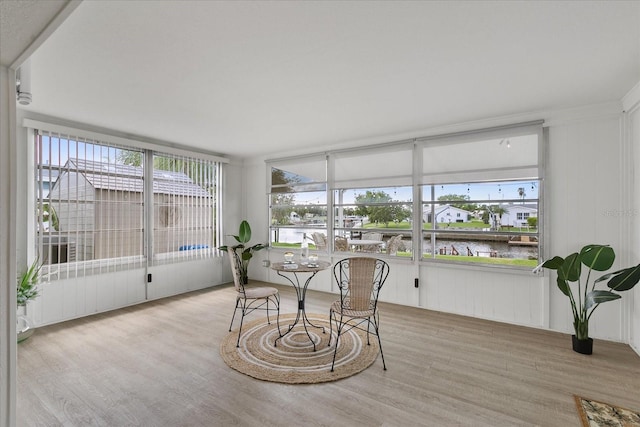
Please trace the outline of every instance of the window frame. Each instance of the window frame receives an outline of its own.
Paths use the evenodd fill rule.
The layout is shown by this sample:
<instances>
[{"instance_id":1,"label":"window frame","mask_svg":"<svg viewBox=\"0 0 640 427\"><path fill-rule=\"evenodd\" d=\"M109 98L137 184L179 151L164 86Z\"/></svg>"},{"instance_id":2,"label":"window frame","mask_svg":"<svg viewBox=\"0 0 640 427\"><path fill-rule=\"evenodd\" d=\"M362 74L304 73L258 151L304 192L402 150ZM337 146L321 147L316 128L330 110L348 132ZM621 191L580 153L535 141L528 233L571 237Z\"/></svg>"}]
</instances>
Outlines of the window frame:
<instances>
[{"instance_id":1,"label":"window frame","mask_svg":"<svg viewBox=\"0 0 640 427\"><path fill-rule=\"evenodd\" d=\"M29 119L23 119L23 125L27 130L28 139L32 142L28 151L32 154L31 172L29 187L34 188L35 194L29 196L27 202L30 210L34 213L29 222L29 240L34 243L31 258L37 258L42 249L40 234L38 227L39 221L36 205L41 204L40 197L41 191L44 187L39 170L35 147L38 132L72 141L83 141L89 144L121 150L140 152L143 163L152 164L153 153L167 154L202 160L215 166L215 183L211 196L215 201L211 218L214 235L211 247L207 250L179 253L161 260L156 259L152 244L154 234L148 231L153 230L153 168L142 168L142 186L143 210L141 217L143 239L142 244L142 253L135 256L121 256L43 265L42 274L49 280L65 279L71 277L79 277L106 272L148 267L169 262L181 262L198 258L205 258L221 256L217 248L222 235L222 187L223 165L229 161L219 156L182 149L177 146L165 146L158 143L122 137L69 126ZM50 188L54 188L52 182Z\"/></svg>"},{"instance_id":2,"label":"window frame","mask_svg":"<svg viewBox=\"0 0 640 427\"><path fill-rule=\"evenodd\" d=\"M269 238L269 248L287 251L301 247L293 245L314 245L315 251L325 253L329 252L329 245L323 249L316 247L313 237L313 232L319 232L329 237L329 219L330 215L328 209L329 204L327 186L326 156L322 154L282 160L267 161L267 183ZM324 223L306 223L304 219L299 219L297 224L292 217L287 225L274 222L274 211L279 209L289 210L289 216L297 211L319 210L325 214L320 216L319 221L324 215ZM294 235L297 240L298 236L301 242L287 243L279 243L281 230ZM292 195L291 203L276 203L275 198L281 195ZM310 200L302 202L297 197L307 199L311 196ZM276 176L284 182L273 182ZM282 171L282 176L276 174L275 170ZM310 202L317 199L316 203Z\"/></svg>"},{"instance_id":3,"label":"window frame","mask_svg":"<svg viewBox=\"0 0 640 427\"><path fill-rule=\"evenodd\" d=\"M327 210L329 217L327 224L327 236L333 236L340 231L346 231L346 227L338 227L335 219L337 207L347 205L336 200L335 190L371 187L390 187L399 186L407 178L396 174L388 177L388 181L375 174L368 174L362 171L346 175L338 173L335 159L350 155L356 162L359 155L370 156L371 152L392 153L403 150L411 150L411 159L406 161L409 172L410 185L413 189L413 226L410 231L412 243L412 260L423 263L436 262L449 263L450 261L434 259L426 259L422 256L423 250L423 228L422 211L423 207L422 186L428 184L432 185L448 183L441 173L435 175L435 182L425 182L423 175L423 148L428 145L437 145L447 147L462 143L471 143L475 140L502 138L501 145L505 141L504 147L510 148L508 138L516 138L528 135L536 135L536 148L526 153L528 157L521 158L515 167L501 167L493 164L487 169L479 168L465 171L457 176L458 182L483 182L487 174L495 174L493 181L536 181L538 186L538 198L530 201L537 203L537 217L538 259L543 259L544 239L544 194L546 138L542 120L446 134L433 135L406 140L367 146L309 154L310 157L321 155L326 156L328 189ZM528 269L528 267L460 262L454 264L483 268L491 268ZM307 156L298 156L294 158L266 160L268 168L271 163L290 160L294 161L302 159ZM330 242L328 254L339 253ZM266 193L271 194L270 183ZM381 169L369 168L377 172Z\"/></svg>"},{"instance_id":4,"label":"window frame","mask_svg":"<svg viewBox=\"0 0 640 427\"><path fill-rule=\"evenodd\" d=\"M540 257L542 235L539 226L533 232L527 227L526 231L522 230L523 226L518 226L504 223L503 215L512 207L524 206L528 209L534 209L530 206L536 204L536 211L540 212L542 180L535 179L524 181L496 181L465 184L469 189L475 185L482 186L523 186L528 184L537 189L538 198L511 198L496 200L481 198L469 198L465 200L440 199L434 190L438 186L448 186L443 183L422 185L421 198L422 212L429 212L423 218L421 225L421 259L426 262L453 262L457 264L490 264L499 267L522 268L532 269L536 266ZM439 222L436 213L438 206L451 206L455 204L465 204L477 206L479 212L488 213L481 207L490 208L495 207L503 212L495 219L492 226L490 217L487 223L483 222L480 231L464 227L451 227L451 223ZM512 250L516 252L525 252L524 248L536 246L537 256L534 261L527 252L528 258L506 258L501 261L483 258L496 258L499 252L491 248L491 243L486 251L471 250L468 245L456 247L453 242L474 242L474 236L478 236L478 242L491 242L495 245L505 244L510 245L509 241L525 236L531 239L531 243L537 242L537 245L523 245L523 250L517 250L515 243ZM450 242L450 250L446 247L438 246L438 239ZM462 224L479 224L478 219L473 220L473 212L470 212L470 220ZM459 256L477 257L473 262L467 258L455 258ZM458 254L453 257L447 257L457 250ZM431 194L427 201L426 192Z\"/></svg>"}]
</instances>

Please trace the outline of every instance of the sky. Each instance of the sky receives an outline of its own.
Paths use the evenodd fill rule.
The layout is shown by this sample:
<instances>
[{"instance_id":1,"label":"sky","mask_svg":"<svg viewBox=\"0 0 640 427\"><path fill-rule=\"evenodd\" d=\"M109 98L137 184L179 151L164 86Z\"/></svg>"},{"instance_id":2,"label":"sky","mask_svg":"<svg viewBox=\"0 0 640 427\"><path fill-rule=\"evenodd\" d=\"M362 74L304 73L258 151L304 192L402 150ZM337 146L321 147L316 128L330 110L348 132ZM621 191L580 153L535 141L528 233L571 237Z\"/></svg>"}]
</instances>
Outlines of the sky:
<instances>
[{"instance_id":1,"label":"sky","mask_svg":"<svg viewBox=\"0 0 640 427\"><path fill-rule=\"evenodd\" d=\"M491 202L495 201L497 202L509 200L522 200L518 190L519 188L523 188L525 193L525 199L538 199L539 195L538 181L515 181L497 184L491 183L458 184L438 185L435 186L435 199L443 195L455 194L458 195L468 195L471 200L479 200ZM393 200L400 201L412 201L412 187L387 187L368 190L383 191L391 196ZM303 204L326 204L326 198L324 192L311 192L307 193L297 193L296 198L296 203ZM353 204L356 197L361 194L365 194L368 189L352 189L343 192L343 204ZM423 200L430 200L431 187L426 185L423 189Z\"/></svg>"}]
</instances>

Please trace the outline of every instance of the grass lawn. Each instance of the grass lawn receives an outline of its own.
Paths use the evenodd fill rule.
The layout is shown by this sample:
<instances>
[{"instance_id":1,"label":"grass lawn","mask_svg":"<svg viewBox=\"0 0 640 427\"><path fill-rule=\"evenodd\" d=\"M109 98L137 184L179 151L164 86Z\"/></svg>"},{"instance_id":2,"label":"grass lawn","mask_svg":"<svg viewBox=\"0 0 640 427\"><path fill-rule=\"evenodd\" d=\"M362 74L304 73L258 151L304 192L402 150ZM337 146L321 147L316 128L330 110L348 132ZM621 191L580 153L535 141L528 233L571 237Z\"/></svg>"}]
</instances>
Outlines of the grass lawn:
<instances>
[{"instance_id":1,"label":"grass lawn","mask_svg":"<svg viewBox=\"0 0 640 427\"><path fill-rule=\"evenodd\" d=\"M534 268L538 265L539 261L537 260L506 258L476 257L478 256L473 257L458 255L436 255L436 259L449 260L469 263L490 264L495 265L518 266ZM425 256L426 259L429 256Z\"/></svg>"},{"instance_id":2,"label":"grass lawn","mask_svg":"<svg viewBox=\"0 0 640 427\"><path fill-rule=\"evenodd\" d=\"M535 268L538 264L538 260L519 259L507 258L496 258L472 256L474 257L459 255L436 255L436 259L443 260L448 260L466 263L486 264L512 266ZM287 248L299 250L300 248L300 244L292 243L277 243L272 246L278 248ZM409 252L401 252L397 252L397 256L403 258L410 258L412 254ZM311 250L316 250L316 246L310 243L309 248ZM423 258L427 259L431 257L426 254L423 254Z\"/></svg>"}]
</instances>

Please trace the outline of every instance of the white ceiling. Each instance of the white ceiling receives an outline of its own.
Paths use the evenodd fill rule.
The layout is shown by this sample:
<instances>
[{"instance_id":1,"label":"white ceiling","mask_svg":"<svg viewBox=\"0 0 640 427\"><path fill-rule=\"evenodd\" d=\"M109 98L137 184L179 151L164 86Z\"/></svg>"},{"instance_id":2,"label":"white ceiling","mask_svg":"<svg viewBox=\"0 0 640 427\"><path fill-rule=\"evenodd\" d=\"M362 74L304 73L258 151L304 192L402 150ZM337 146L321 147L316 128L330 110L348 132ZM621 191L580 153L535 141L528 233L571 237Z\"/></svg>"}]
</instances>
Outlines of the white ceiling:
<instances>
[{"instance_id":1,"label":"white ceiling","mask_svg":"<svg viewBox=\"0 0 640 427\"><path fill-rule=\"evenodd\" d=\"M49 0L45 1L35 0L0 0L0 65L11 66L24 53L26 48L38 38L44 28L52 21L67 4L69 0Z\"/></svg>"},{"instance_id":2,"label":"white ceiling","mask_svg":"<svg viewBox=\"0 0 640 427\"><path fill-rule=\"evenodd\" d=\"M248 156L306 150L415 133L431 128L495 117L620 100L640 79L640 1L509 2L259 1L84 1L31 57L33 102L27 109L31 111L234 156Z\"/></svg>"}]
</instances>

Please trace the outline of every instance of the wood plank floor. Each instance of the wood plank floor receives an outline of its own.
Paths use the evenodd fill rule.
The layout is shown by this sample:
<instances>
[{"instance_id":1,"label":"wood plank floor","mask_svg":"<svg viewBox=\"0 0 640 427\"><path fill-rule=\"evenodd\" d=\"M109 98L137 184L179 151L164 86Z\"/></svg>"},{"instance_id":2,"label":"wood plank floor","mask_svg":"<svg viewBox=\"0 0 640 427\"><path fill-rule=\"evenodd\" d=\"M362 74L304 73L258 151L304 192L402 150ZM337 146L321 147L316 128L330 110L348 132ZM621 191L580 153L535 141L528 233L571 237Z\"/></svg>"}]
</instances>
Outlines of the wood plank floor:
<instances>
[{"instance_id":1,"label":"wood plank floor","mask_svg":"<svg viewBox=\"0 0 640 427\"><path fill-rule=\"evenodd\" d=\"M389 304L381 304L382 342L388 369L383 371L380 358L364 372L336 382L311 385L285 385L254 380L227 367L219 355L219 342L226 335L236 293L231 286L221 286L37 329L33 336L18 346L18 426L457 426L581 426L572 396L576 394L634 409L640 409L640 358L627 345L595 340L593 356L585 356L572 352L568 335ZM309 290L307 301L308 312L325 313L336 296ZM281 286L282 312L294 312L297 306L293 288ZM251 317L264 316L256 312Z\"/></svg>"}]
</instances>

